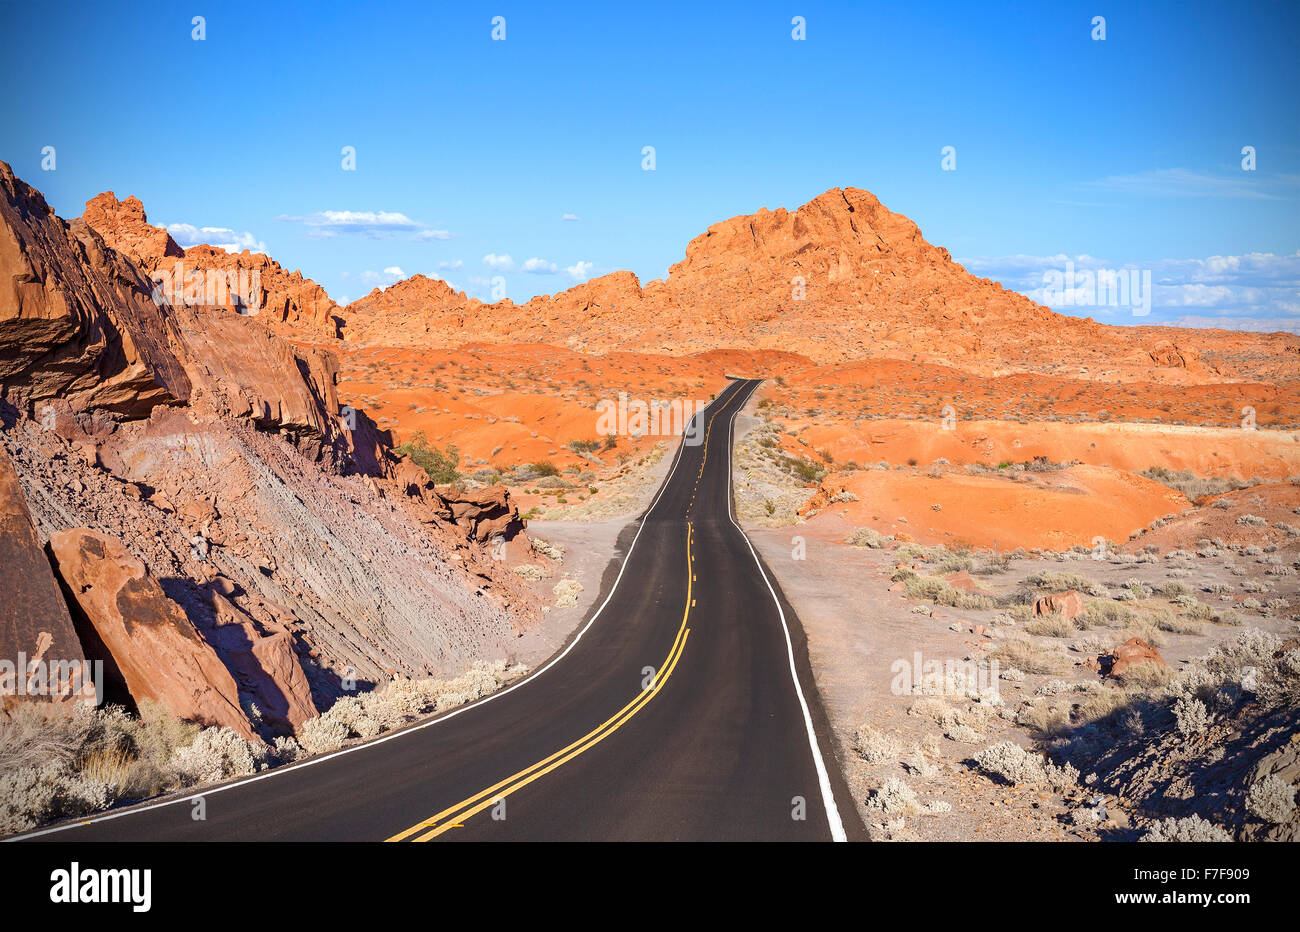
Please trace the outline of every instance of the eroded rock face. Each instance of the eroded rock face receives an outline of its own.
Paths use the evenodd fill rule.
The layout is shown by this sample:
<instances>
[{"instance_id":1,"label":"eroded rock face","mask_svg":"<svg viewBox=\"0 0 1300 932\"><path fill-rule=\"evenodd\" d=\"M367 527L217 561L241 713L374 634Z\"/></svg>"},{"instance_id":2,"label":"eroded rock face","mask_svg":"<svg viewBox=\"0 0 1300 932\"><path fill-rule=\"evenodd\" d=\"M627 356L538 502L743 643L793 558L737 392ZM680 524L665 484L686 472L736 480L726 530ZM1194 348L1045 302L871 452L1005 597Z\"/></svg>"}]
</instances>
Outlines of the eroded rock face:
<instances>
[{"instance_id":1,"label":"eroded rock face","mask_svg":"<svg viewBox=\"0 0 1300 932\"><path fill-rule=\"evenodd\" d=\"M51 699L94 699L94 683L78 677L49 676L54 664L67 663L80 664L85 655L57 582L35 532L13 465L4 448L0 445L0 563L5 575L5 592L0 601L0 658L14 665L13 674L0 673L0 713L11 703L30 697L28 686L36 671L36 665L44 665L45 673L40 680L57 688ZM26 674L19 666L20 653L27 667Z\"/></svg>"},{"instance_id":2,"label":"eroded rock face","mask_svg":"<svg viewBox=\"0 0 1300 932\"><path fill-rule=\"evenodd\" d=\"M157 701L179 717L204 724L229 727L250 740L258 740L253 728L240 706L236 683L216 652L176 603L169 599L141 561L130 554L119 540L81 527L53 533L49 544L56 570L80 613L100 641L136 703L148 699Z\"/></svg>"},{"instance_id":3,"label":"eroded rock face","mask_svg":"<svg viewBox=\"0 0 1300 932\"><path fill-rule=\"evenodd\" d=\"M165 231L148 225L137 200L118 202L109 194L93 200L87 215L111 234L120 253L85 222L66 223L56 216L40 195L0 162L0 398L37 420L63 410L73 413L103 412L126 418L144 417L158 405L191 405L214 415L249 418L262 428L285 431L315 456L346 449L336 396L337 364L331 352L311 347L299 348L267 329L265 322L224 307L199 307L155 301L154 285L135 260L143 254L151 261L172 261L178 248Z\"/></svg>"},{"instance_id":4,"label":"eroded rock face","mask_svg":"<svg viewBox=\"0 0 1300 932\"><path fill-rule=\"evenodd\" d=\"M1060 593L1052 594L1038 598L1034 604L1034 612L1036 616L1042 615L1059 614L1068 619L1072 619L1082 613L1084 609L1082 598L1079 592L1071 590Z\"/></svg>"},{"instance_id":5,"label":"eroded rock face","mask_svg":"<svg viewBox=\"0 0 1300 932\"><path fill-rule=\"evenodd\" d=\"M8 165L0 161L0 398L34 417L41 402L56 398L80 407L93 407L138 417L158 404L173 404L187 401L191 389L183 367L171 349L177 334L164 313L152 302L150 283L135 266L111 249L85 224L68 224L56 216L39 192L15 177Z\"/></svg>"}]
</instances>

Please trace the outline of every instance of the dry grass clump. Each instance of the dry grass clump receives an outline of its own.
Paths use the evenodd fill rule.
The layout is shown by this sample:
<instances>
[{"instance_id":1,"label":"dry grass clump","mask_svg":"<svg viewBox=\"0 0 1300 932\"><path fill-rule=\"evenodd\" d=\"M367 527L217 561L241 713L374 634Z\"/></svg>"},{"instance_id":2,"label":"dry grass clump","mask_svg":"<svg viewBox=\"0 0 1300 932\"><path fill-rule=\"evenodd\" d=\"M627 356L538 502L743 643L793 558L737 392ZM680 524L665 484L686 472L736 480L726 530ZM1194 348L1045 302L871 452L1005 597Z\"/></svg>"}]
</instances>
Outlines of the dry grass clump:
<instances>
[{"instance_id":1,"label":"dry grass clump","mask_svg":"<svg viewBox=\"0 0 1300 932\"><path fill-rule=\"evenodd\" d=\"M178 787L224 779L265 767L276 760L273 750L249 742L227 728L201 728L170 715L161 705L145 700L137 717L119 706L96 709L81 703L59 708L30 703L17 706L0 726L0 834L21 832L55 819L100 811L119 801L137 800Z\"/></svg>"},{"instance_id":2,"label":"dry grass clump","mask_svg":"<svg viewBox=\"0 0 1300 932\"><path fill-rule=\"evenodd\" d=\"M1053 649L1040 647L1026 640L1008 640L1000 643L990 653L990 658L997 659L1000 664L1028 673L1050 675L1063 673L1070 667L1069 660Z\"/></svg>"},{"instance_id":3,"label":"dry grass clump","mask_svg":"<svg viewBox=\"0 0 1300 932\"><path fill-rule=\"evenodd\" d=\"M991 596L975 593L969 593L956 589L942 578L914 575L905 580L906 594L912 598L923 599L939 605L971 610L990 610L997 607L995 600Z\"/></svg>"},{"instance_id":4,"label":"dry grass clump","mask_svg":"<svg viewBox=\"0 0 1300 932\"><path fill-rule=\"evenodd\" d=\"M1069 636L1078 630L1073 622L1061 614L1056 613L1046 615L1036 616L1025 625L1024 630L1029 635L1061 638Z\"/></svg>"},{"instance_id":5,"label":"dry grass clump","mask_svg":"<svg viewBox=\"0 0 1300 932\"><path fill-rule=\"evenodd\" d=\"M1087 593L1096 588L1096 583L1090 579L1075 573L1055 571L1043 571L1031 575L1025 579L1025 584L1038 589L1058 591L1067 590L1074 590Z\"/></svg>"}]
</instances>

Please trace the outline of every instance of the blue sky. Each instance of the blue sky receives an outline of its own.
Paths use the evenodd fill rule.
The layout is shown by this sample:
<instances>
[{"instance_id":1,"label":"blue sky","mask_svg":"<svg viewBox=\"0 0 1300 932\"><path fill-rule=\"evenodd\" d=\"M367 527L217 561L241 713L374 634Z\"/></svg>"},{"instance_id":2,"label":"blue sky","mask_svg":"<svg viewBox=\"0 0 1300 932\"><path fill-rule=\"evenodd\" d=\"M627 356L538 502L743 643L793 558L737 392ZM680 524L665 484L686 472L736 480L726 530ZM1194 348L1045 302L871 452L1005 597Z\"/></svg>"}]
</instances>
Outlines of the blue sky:
<instances>
[{"instance_id":1,"label":"blue sky","mask_svg":"<svg viewBox=\"0 0 1300 932\"><path fill-rule=\"evenodd\" d=\"M762 207L796 207L832 186L866 187L976 272L1042 298L1045 270L1149 269L1156 297L1149 317L1125 308L1060 307L1118 324L1192 320L1288 328L1300 322L1300 3L807 3L667 4L355 3L51 3L0 3L5 118L0 123L0 155L68 218L100 190L140 196L153 222L176 226L177 239L255 246L322 283L336 299L355 298L401 274L432 273L485 298L495 274L516 301L620 268L659 278L708 224ZM356 147L356 171L341 168L344 146ZM1255 147L1256 170L1242 170L1242 147ZM940 167L945 145L956 149L956 171ZM493 16L505 17L505 41L492 40ZM806 40L791 39L795 15L805 17ZM655 171L642 171L644 146L655 147ZM206 39L192 39L194 15L205 16ZM55 147L55 171L41 170L45 146ZM1105 16L1106 40L1092 39L1096 15Z\"/></svg>"}]
</instances>

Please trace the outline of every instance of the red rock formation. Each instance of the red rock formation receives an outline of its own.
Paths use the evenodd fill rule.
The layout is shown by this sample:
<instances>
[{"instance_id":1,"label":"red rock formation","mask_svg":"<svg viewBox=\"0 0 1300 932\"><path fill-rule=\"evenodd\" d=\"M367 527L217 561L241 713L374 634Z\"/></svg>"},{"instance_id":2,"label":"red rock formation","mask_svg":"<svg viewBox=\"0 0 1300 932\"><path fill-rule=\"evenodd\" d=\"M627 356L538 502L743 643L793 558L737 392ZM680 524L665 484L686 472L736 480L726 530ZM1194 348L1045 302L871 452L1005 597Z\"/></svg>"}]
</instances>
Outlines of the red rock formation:
<instances>
[{"instance_id":1,"label":"red rock formation","mask_svg":"<svg viewBox=\"0 0 1300 932\"><path fill-rule=\"evenodd\" d=\"M944 365L982 375L1057 372L1077 378L1083 366L1115 367L1111 374L1181 385L1194 379L1217 383L1240 378L1239 366L1255 379L1295 370L1280 360L1300 347L1300 337L1148 327L1118 327L1058 314L990 280L974 276L952 260L947 250L928 243L911 220L884 207L875 196L859 188L832 189L794 211L764 209L717 223L687 245L685 259L672 267L666 279L642 285L631 272L616 272L528 302L483 304L428 280L396 284L352 303L341 313L345 340L396 346L458 347L473 341L536 342L601 353L617 350L680 354L723 348L792 352L822 364L881 357ZM1212 354L1221 361L1202 366L1197 358Z\"/></svg>"},{"instance_id":2,"label":"red rock formation","mask_svg":"<svg viewBox=\"0 0 1300 932\"><path fill-rule=\"evenodd\" d=\"M56 397L71 404L139 415L156 404L186 401L191 389L184 370L169 348L176 334L150 296L150 285L135 266L104 245L100 237L83 224L66 224L54 214L40 193L15 177L7 164L0 162L0 271L0 387L11 404L32 411L38 402Z\"/></svg>"},{"instance_id":3,"label":"red rock formation","mask_svg":"<svg viewBox=\"0 0 1300 932\"><path fill-rule=\"evenodd\" d=\"M78 664L86 658L62 595L36 534L12 463L4 448L0 445L0 565L5 571L5 594L0 600L0 660L12 665L0 673L0 714L13 702L26 698L94 698L94 679L83 681L82 676L50 676L55 664ZM34 685L38 664L45 671L38 680L57 690L45 697L31 695L28 685Z\"/></svg>"},{"instance_id":4,"label":"red rock formation","mask_svg":"<svg viewBox=\"0 0 1300 932\"><path fill-rule=\"evenodd\" d=\"M167 603L148 606L169 623L153 633L99 605L110 629L98 654L123 670L123 689L147 695L143 679L166 650L196 650L181 668L184 682L162 684L169 703L217 722L238 712L238 696L256 703L271 724L294 724L338 694L340 671L351 668L360 680L374 684L396 671L411 676L456 672L516 636L535 609L520 580L472 543L519 519L512 503L468 503L458 524L449 504L430 490L427 507L396 494L390 477L399 459L364 411L338 412L335 355L321 348L293 344L281 322L238 314L233 307L158 302L138 260L113 248L85 222L64 223L37 193L0 162L0 442L12 454L23 487L41 490L31 520L39 540L76 527L106 531L148 573L133 585L161 598L155 580L167 579ZM151 232L138 205L99 198L90 218L118 231L123 249L175 258L165 239ZM102 567L80 570L115 585L120 565L100 559ZM91 590L69 585L72 593L95 598ZM231 583L225 591L210 588L217 579ZM200 696L201 679L216 691Z\"/></svg>"},{"instance_id":5,"label":"red rock formation","mask_svg":"<svg viewBox=\"0 0 1300 932\"><path fill-rule=\"evenodd\" d=\"M185 253L164 228L154 226L148 223L142 202L132 195L119 202L113 192L109 191L98 195L87 202L81 219L104 238L113 249L147 267L164 258L183 258Z\"/></svg>"},{"instance_id":6,"label":"red rock formation","mask_svg":"<svg viewBox=\"0 0 1300 932\"><path fill-rule=\"evenodd\" d=\"M80 614L102 644L135 701L156 700L179 717L208 725L226 726L254 741L257 736L240 706L236 684L217 654L177 604L167 597L141 561L131 555L120 541L89 529L76 528L52 534L50 546L56 569Z\"/></svg>"},{"instance_id":7,"label":"red rock formation","mask_svg":"<svg viewBox=\"0 0 1300 932\"><path fill-rule=\"evenodd\" d=\"M209 245L197 245L183 250L163 228L149 225L142 203L133 196L119 202L111 190L87 201L82 220L102 236L109 246L133 259L150 274L167 273L175 282L191 271L256 272L259 285L250 306L271 325L283 324L291 330L316 339L333 336L336 329L334 318L338 308L321 286L296 271L290 272L266 255L245 250L239 253L229 253ZM234 301L218 304L230 310L238 310Z\"/></svg>"},{"instance_id":8,"label":"red rock formation","mask_svg":"<svg viewBox=\"0 0 1300 932\"><path fill-rule=\"evenodd\" d=\"M244 692L250 695L265 717L275 724L295 727L318 714L311 693L310 684L295 651L292 634L285 629L265 634L260 626L226 597L234 590L228 580L217 579L209 591L216 624L210 638L231 669Z\"/></svg>"}]
</instances>

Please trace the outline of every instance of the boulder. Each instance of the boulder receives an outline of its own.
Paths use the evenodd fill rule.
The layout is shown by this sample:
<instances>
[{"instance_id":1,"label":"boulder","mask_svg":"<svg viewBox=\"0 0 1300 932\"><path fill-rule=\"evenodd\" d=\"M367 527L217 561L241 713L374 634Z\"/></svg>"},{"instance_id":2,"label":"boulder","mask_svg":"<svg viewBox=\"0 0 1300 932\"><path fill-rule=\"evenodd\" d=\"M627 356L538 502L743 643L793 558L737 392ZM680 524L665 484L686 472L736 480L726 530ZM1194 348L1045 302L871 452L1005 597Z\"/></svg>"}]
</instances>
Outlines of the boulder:
<instances>
[{"instance_id":1,"label":"boulder","mask_svg":"<svg viewBox=\"0 0 1300 932\"><path fill-rule=\"evenodd\" d=\"M1099 658L1103 675L1111 677L1121 677L1127 668L1140 663L1152 662L1162 666L1167 666L1157 648L1139 638L1134 637L1113 649L1110 654Z\"/></svg>"},{"instance_id":2,"label":"boulder","mask_svg":"<svg viewBox=\"0 0 1300 932\"><path fill-rule=\"evenodd\" d=\"M88 529L76 528L54 533L49 544L56 570L74 603L75 620L81 623L88 651L100 654L121 678L133 701L156 700L178 717L203 724L229 727L247 739L258 740L251 723L241 708L236 683L216 653L177 604L168 598L144 565L116 539Z\"/></svg>"},{"instance_id":3,"label":"boulder","mask_svg":"<svg viewBox=\"0 0 1300 932\"><path fill-rule=\"evenodd\" d=\"M1060 593L1052 594L1038 598L1034 604L1034 616L1060 614L1068 619L1072 619L1083 612L1084 608L1081 594L1075 590L1070 590Z\"/></svg>"},{"instance_id":4,"label":"boulder","mask_svg":"<svg viewBox=\"0 0 1300 932\"><path fill-rule=\"evenodd\" d=\"M438 492L456 525L464 530L471 539L485 543L495 537L511 538L525 527L516 507L511 500L509 491L503 485L474 490L458 490L453 487L441 488Z\"/></svg>"},{"instance_id":5,"label":"boulder","mask_svg":"<svg viewBox=\"0 0 1300 932\"><path fill-rule=\"evenodd\" d=\"M86 658L62 593L36 535L13 465L4 446L0 443L0 564L5 570L5 594L0 600L0 661L8 662L0 675L0 703L6 706L23 698L46 698L30 695L29 683L44 682L50 699L94 698L94 678L86 678L81 663ZM56 664L69 675L51 676ZM19 669L20 654L27 669ZM37 664L46 674L37 674Z\"/></svg>"},{"instance_id":6,"label":"boulder","mask_svg":"<svg viewBox=\"0 0 1300 932\"><path fill-rule=\"evenodd\" d=\"M228 580L218 577L208 588L217 626L210 637L243 688L271 723L296 729L302 722L318 716L307 677L295 652L292 634L284 630L265 635L252 620L229 600L233 589Z\"/></svg>"},{"instance_id":7,"label":"boulder","mask_svg":"<svg viewBox=\"0 0 1300 932\"><path fill-rule=\"evenodd\" d=\"M946 582L955 589L968 593L975 593L978 589L975 581L966 570L961 570L944 577Z\"/></svg>"}]
</instances>

